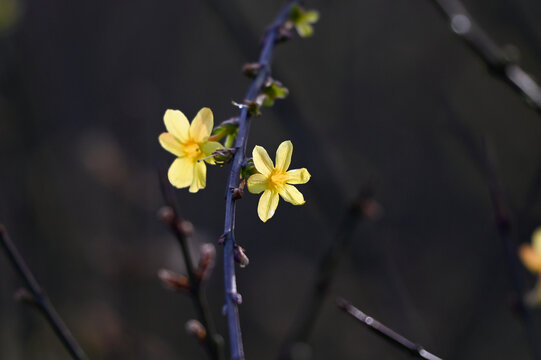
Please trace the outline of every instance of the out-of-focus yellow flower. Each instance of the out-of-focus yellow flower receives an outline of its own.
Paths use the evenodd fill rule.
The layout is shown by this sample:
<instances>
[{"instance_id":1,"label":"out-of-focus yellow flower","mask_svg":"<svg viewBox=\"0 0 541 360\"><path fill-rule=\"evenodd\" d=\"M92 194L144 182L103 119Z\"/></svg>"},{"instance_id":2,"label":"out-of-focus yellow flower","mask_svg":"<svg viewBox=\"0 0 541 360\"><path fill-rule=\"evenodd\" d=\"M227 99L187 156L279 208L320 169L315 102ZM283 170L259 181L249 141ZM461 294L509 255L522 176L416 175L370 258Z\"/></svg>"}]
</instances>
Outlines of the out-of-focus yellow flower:
<instances>
[{"instance_id":1,"label":"out-of-focus yellow flower","mask_svg":"<svg viewBox=\"0 0 541 360\"><path fill-rule=\"evenodd\" d=\"M302 37L307 37L312 36L314 31L312 25L319 20L319 12L315 10L306 10L299 6L294 6L291 11L290 18L298 33Z\"/></svg>"},{"instance_id":2,"label":"out-of-focus yellow flower","mask_svg":"<svg viewBox=\"0 0 541 360\"><path fill-rule=\"evenodd\" d=\"M260 219L265 222L273 216L278 205L279 199L279 195L286 201L294 205L303 205L305 202L303 195L292 184L303 184L308 182L311 176L306 168L291 170L287 171L291 162L293 147L291 141L285 141L281 143L276 152L276 166L274 165L267 152L262 146L255 146L253 153L253 160L256 170L260 173L250 176L247 183L250 192L256 194L263 192L258 205L258 214Z\"/></svg>"},{"instance_id":3,"label":"out-of-focus yellow flower","mask_svg":"<svg viewBox=\"0 0 541 360\"><path fill-rule=\"evenodd\" d=\"M193 193L206 187L206 168L205 161L210 164L215 164L214 160L211 156L215 150L224 147L218 142L208 140L213 128L213 112L208 108L202 108L198 113L190 125L189 121L181 111L168 109L165 113L164 117L164 121L167 131L163 133L159 136L159 141L162 147L173 154L177 157L169 168L168 177L172 185L178 188L184 188L189 186L189 191Z\"/></svg>"},{"instance_id":4,"label":"out-of-focus yellow flower","mask_svg":"<svg viewBox=\"0 0 541 360\"><path fill-rule=\"evenodd\" d=\"M519 254L522 261L525 266L532 272L537 274L541 274L541 228L536 229L532 236L532 245L528 244L524 244L520 246L519 250Z\"/></svg>"},{"instance_id":5,"label":"out-of-focus yellow flower","mask_svg":"<svg viewBox=\"0 0 541 360\"><path fill-rule=\"evenodd\" d=\"M534 231L532 238L532 244L524 244L519 247L519 255L522 262L530 271L538 275L538 280L536 286L526 294L525 299L526 303L531 306L537 306L541 305L541 227Z\"/></svg>"}]
</instances>

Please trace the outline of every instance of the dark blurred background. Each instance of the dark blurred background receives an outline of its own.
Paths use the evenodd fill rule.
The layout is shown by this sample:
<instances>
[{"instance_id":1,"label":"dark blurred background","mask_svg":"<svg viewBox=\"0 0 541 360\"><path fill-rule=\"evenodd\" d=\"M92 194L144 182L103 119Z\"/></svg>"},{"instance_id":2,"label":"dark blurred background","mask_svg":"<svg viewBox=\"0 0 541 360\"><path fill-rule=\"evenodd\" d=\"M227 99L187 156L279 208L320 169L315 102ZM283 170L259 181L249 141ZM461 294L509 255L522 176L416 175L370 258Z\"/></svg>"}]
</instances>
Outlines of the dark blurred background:
<instances>
[{"instance_id":1,"label":"dark blurred background","mask_svg":"<svg viewBox=\"0 0 541 360\"><path fill-rule=\"evenodd\" d=\"M258 196L248 195L238 204L237 241L247 249L251 264L238 272L238 284L245 303L240 307L247 359L275 359L286 332L303 303L318 261L334 238L346 208L364 182L371 179L384 213L378 222L363 222L343 260L312 335L312 359L406 359L410 358L337 310L333 298L341 295L371 315L446 359L528 359L530 354L524 328L512 309L512 285L502 245L496 230L482 158L482 140L485 135L497 155L520 242L526 242L541 219L541 119L514 91L490 75L484 65L453 33L429 0L318 1L306 3L322 13L313 38L295 39L277 48L272 74L289 88L290 96L253 121L248 148L263 144L272 154L280 142L290 138L295 146L292 167L308 167L312 181L299 187L307 200L306 206L294 207L281 200L276 216L264 225L255 214ZM203 105L213 108L216 124L238 113L230 101L242 101L249 82L239 71L243 63L256 60L261 36L281 6L282 1L142 1L0 0L0 218L64 318L92 359L202 359L206 356L198 342L184 333L184 322L195 316L190 298L164 290L155 274L161 266L182 272L184 264L175 240L155 217L162 203L156 171L167 168L174 158L160 147L156 138L164 129L162 118L166 108L181 109L191 120ZM22 284L2 253L0 257L0 359L68 359L68 355L40 315L13 300L12 294ZM464 4L500 45L520 58L520 63L534 76L541 76L541 3L535 0L467 0ZM175 192L184 217L194 222L193 254L203 242L215 243L222 232L226 167L209 169L206 189L194 195L184 189ZM226 319L220 315L223 302L222 248L218 248L218 262L208 286L209 303L219 330L227 340ZM524 271L520 274L530 288L536 279ZM541 315L534 315L541 328Z\"/></svg>"}]
</instances>

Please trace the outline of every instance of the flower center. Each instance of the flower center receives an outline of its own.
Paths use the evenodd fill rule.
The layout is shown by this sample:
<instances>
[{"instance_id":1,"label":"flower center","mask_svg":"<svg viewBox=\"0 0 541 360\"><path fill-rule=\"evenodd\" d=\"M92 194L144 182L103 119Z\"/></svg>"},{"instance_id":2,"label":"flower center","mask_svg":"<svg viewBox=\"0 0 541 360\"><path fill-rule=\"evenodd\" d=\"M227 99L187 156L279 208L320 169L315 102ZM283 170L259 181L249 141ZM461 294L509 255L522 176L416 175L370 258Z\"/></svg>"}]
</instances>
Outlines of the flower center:
<instances>
[{"instance_id":1,"label":"flower center","mask_svg":"<svg viewBox=\"0 0 541 360\"><path fill-rule=\"evenodd\" d=\"M274 189L274 190L280 192L283 187L286 183L287 179L287 176L285 172L278 169L274 169L270 175L268 179L269 186Z\"/></svg>"},{"instance_id":2,"label":"flower center","mask_svg":"<svg viewBox=\"0 0 541 360\"><path fill-rule=\"evenodd\" d=\"M182 144L183 151L186 157L190 159L195 162L196 161L204 157L204 155L202 151L201 152L200 144L191 139L188 140L188 141Z\"/></svg>"}]
</instances>

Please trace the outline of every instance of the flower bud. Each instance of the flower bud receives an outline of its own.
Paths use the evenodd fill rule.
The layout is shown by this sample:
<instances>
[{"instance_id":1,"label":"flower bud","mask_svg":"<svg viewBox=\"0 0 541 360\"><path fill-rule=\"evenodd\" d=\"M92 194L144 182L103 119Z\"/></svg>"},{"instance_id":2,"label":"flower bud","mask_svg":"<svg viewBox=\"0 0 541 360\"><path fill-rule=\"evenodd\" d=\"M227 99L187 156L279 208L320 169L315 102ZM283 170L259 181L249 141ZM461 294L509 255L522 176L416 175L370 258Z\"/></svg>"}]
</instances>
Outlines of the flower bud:
<instances>
[{"instance_id":1,"label":"flower bud","mask_svg":"<svg viewBox=\"0 0 541 360\"><path fill-rule=\"evenodd\" d=\"M185 329L188 334L193 336L197 338L200 341L204 341L207 335L207 332L205 328L198 320L192 319L188 321L187 321L185 325Z\"/></svg>"},{"instance_id":2,"label":"flower bud","mask_svg":"<svg viewBox=\"0 0 541 360\"><path fill-rule=\"evenodd\" d=\"M175 290L190 291L190 283L188 277L185 276L166 269L159 269L158 276L164 286L170 289Z\"/></svg>"},{"instance_id":3,"label":"flower bud","mask_svg":"<svg viewBox=\"0 0 541 360\"><path fill-rule=\"evenodd\" d=\"M207 243L200 246L200 258L197 273L198 277L203 280L208 278L214 266L216 254L215 246L209 243Z\"/></svg>"},{"instance_id":4,"label":"flower bud","mask_svg":"<svg viewBox=\"0 0 541 360\"><path fill-rule=\"evenodd\" d=\"M160 220L164 223L168 225L171 225L175 220L175 214L173 209L169 206L162 206L158 211L157 215Z\"/></svg>"},{"instance_id":5,"label":"flower bud","mask_svg":"<svg viewBox=\"0 0 541 360\"><path fill-rule=\"evenodd\" d=\"M240 266L242 268L246 267L249 263L249 259L246 255L245 253L245 249L238 245L235 245L234 250L234 259Z\"/></svg>"},{"instance_id":6,"label":"flower bud","mask_svg":"<svg viewBox=\"0 0 541 360\"><path fill-rule=\"evenodd\" d=\"M221 148L219 149L218 149L213 153L213 157L215 161L219 164L224 164L228 163L232 160L236 150L235 148Z\"/></svg>"},{"instance_id":7,"label":"flower bud","mask_svg":"<svg viewBox=\"0 0 541 360\"><path fill-rule=\"evenodd\" d=\"M180 220L177 225L179 230L180 231L186 236L188 236L192 234L194 230L194 228L193 224L189 221L185 220Z\"/></svg>"},{"instance_id":8,"label":"flower bud","mask_svg":"<svg viewBox=\"0 0 541 360\"><path fill-rule=\"evenodd\" d=\"M13 295L14 300L23 304L26 305L36 306L37 305L35 297L28 291L24 288L19 288Z\"/></svg>"},{"instance_id":9,"label":"flower bud","mask_svg":"<svg viewBox=\"0 0 541 360\"><path fill-rule=\"evenodd\" d=\"M248 63L244 65L242 69L243 74L249 78L255 78L261 68L261 64L259 63Z\"/></svg>"}]
</instances>

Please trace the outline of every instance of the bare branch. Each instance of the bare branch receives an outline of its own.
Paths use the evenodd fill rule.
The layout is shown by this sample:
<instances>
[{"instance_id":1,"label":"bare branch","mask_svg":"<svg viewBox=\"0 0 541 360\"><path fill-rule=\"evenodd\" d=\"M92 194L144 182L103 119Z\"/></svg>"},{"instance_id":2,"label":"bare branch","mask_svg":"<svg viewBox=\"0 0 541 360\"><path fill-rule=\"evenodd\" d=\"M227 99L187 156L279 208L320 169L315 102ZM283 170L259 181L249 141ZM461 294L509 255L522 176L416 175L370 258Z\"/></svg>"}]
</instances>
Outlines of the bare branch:
<instances>
[{"instance_id":1,"label":"bare branch","mask_svg":"<svg viewBox=\"0 0 541 360\"><path fill-rule=\"evenodd\" d=\"M70 331L57 312L43 289L37 281L10 238L4 226L0 224L0 243L12 265L24 282L29 293L24 293L19 290L18 295L24 294L24 301L36 306L42 313L64 346L69 352L73 359L80 360L86 360L87 356L75 339Z\"/></svg>"},{"instance_id":2,"label":"bare branch","mask_svg":"<svg viewBox=\"0 0 541 360\"><path fill-rule=\"evenodd\" d=\"M173 194L164 174L161 174L160 179L161 188L166 206L160 210L159 216L175 236L180 246L182 255L186 266L187 276L187 281L178 281L178 279L172 279L173 275L168 272L160 271L162 281L176 287L181 288L182 283L186 283L184 287L187 289L191 296L201 324L206 329L205 336L200 342L206 347L209 355L212 359L221 360L225 359L222 337L217 333L209 311L205 291L203 285L207 270L213 260L206 259L207 256L202 256L203 263L196 269L192 256L189 250L188 239L193 227L188 221L184 220L179 217L177 208Z\"/></svg>"},{"instance_id":3,"label":"bare branch","mask_svg":"<svg viewBox=\"0 0 541 360\"><path fill-rule=\"evenodd\" d=\"M467 43L470 47L486 64L493 74L501 79L526 98L528 104L541 113L541 89L531 76L526 72L501 48L496 43L486 32L473 18L459 0L430 0L443 14L449 20L451 29L456 34Z\"/></svg>"},{"instance_id":4,"label":"bare branch","mask_svg":"<svg viewBox=\"0 0 541 360\"><path fill-rule=\"evenodd\" d=\"M310 289L306 300L299 311L298 319L293 323L285 340L281 347L279 358L283 360L291 359L291 351L297 342L307 342L313 329L323 303L328 293L337 268L342 257L351 244L358 225L363 219L373 219L378 217L381 210L380 205L373 199L373 190L371 184L366 184L362 186L357 199L350 206L344 216L336 236L333 240L329 248L322 257L316 272L315 278L313 284Z\"/></svg>"},{"instance_id":5,"label":"bare branch","mask_svg":"<svg viewBox=\"0 0 541 360\"><path fill-rule=\"evenodd\" d=\"M380 336L388 340L395 345L407 351L413 355L421 359L432 360L442 360L441 358L425 350L422 346L411 341L396 332L390 328L384 325L372 317L368 316L345 300L340 298L337 301L337 306L344 311L359 321Z\"/></svg>"}]
</instances>

